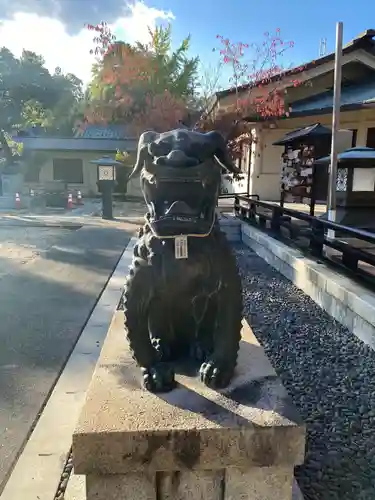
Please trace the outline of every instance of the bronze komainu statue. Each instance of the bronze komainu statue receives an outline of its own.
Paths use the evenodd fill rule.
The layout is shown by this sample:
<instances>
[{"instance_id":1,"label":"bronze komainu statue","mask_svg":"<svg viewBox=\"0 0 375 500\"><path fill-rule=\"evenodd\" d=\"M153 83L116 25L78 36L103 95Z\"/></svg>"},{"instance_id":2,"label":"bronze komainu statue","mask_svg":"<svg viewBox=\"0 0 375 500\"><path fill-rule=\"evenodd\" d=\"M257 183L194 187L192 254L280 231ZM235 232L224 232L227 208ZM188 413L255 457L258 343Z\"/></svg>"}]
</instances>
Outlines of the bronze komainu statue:
<instances>
[{"instance_id":1,"label":"bronze komainu statue","mask_svg":"<svg viewBox=\"0 0 375 500\"><path fill-rule=\"evenodd\" d=\"M129 343L136 361L142 370L144 386L152 392L163 392L171 390L175 386L174 369L179 365L200 365L199 372L201 380L211 388L227 387L234 373L239 345L242 315L242 295L241 282L234 257L225 236L220 230L215 210L219 193L222 167L237 175L238 170L231 160L223 137L217 131L206 134L179 129L165 133L145 132L139 139L137 162L131 175L141 174L141 186L148 209L144 226L140 229L139 238L134 248L134 257L124 292L125 325Z\"/></svg>"}]
</instances>

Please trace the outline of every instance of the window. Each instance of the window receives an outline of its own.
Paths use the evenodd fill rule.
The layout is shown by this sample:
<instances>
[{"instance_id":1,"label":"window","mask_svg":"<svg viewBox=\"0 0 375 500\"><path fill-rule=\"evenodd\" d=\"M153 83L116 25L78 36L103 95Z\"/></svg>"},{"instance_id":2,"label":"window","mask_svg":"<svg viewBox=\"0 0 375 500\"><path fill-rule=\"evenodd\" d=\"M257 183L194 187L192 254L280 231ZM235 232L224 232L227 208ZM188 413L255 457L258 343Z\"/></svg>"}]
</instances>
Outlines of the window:
<instances>
[{"instance_id":1,"label":"window","mask_svg":"<svg viewBox=\"0 0 375 500\"><path fill-rule=\"evenodd\" d=\"M28 165L28 167L25 173L25 179L24 177L25 182L33 183L37 183L39 182L39 178L40 170L41 169L40 165Z\"/></svg>"},{"instance_id":2,"label":"window","mask_svg":"<svg viewBox=\"0 0 375 500\"><path fill-rule=\"evenodd\" d=\"M357 137L357 131L358 133L357 129L351 129L352 133L353 133L352 135L352 139L351 148L356 147Z\"/></svg>"},{"instance_id":3,"label":"window","mask_svg":"<svg viewBox=\"0 0 375 500\"><path fill-rule=\"evenodd\" d=\"M353 171L353 182L352 191L369 192L374 192L375 188L375 168L354 168Z\"/></svg>"},{"instance_id":4,"label":"window","mask_svg":"<svg viewBox=\"0 0 375 500\"><path fill-rule=\"evenodd\" d=\"M82 159L76 158L78 159L55 158L53 161L53 179L56 180L63 181L67 183L78 184L83 184L83 163Z\"/></svg>"},{"instance_id":5,"label":"window","mask_svg":"<svg viewBox=\"0 0 375 500\"><path fill-rule=\"evenodd\" d=\"M366 146L371 148L375 148L375 128L368 128L367 133L367 137Z\"/></svg>"}]
</instances>

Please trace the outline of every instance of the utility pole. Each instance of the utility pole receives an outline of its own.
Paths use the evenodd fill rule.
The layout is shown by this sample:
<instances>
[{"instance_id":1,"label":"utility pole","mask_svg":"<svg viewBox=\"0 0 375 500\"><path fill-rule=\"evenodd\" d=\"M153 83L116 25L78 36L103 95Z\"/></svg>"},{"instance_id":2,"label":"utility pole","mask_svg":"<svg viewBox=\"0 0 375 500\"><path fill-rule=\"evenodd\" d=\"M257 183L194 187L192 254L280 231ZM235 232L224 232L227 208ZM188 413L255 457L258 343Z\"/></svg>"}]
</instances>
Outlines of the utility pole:
<instances>
[{"instance_id":1,"label":"utility pole","mask_svg":"<svg viewBox=\"0 0 375 500\"><path fill-rule=\"evenodd\" d=\"M343 35L343 22L338 22L336 26L336 47L335 56L334 79L334 94L332 118L332 132L331 153L328 183L328 195L327 204L328 220L335 221L336 217L336 190L337 168L337 152L338 134L340 126L341 91L342 71L342 57ZM328 232L328 236L332 238L334 237L334 231L330 230Z\"/></svg>"}]
</instances>

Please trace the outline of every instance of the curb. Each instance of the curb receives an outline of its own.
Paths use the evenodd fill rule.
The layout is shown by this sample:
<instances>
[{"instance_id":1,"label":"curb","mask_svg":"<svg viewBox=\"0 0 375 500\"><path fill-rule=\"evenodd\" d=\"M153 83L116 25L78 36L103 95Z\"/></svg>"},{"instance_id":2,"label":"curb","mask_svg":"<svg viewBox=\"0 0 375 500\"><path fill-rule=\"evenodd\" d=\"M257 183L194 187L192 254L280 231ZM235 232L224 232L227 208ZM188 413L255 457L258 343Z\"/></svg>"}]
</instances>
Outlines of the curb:
<instances>
[{"instance_id":1,"label":"curb","mask_svg":"<svg viewBox=\"0 0 375 500\"><path fill-rule=\"evenodd\" d=\"M30 221L13 221L9 219L8 221L0 223L0 227L11 227L34 228L47 228L66 229L70 229L74 230L82 228L82 224L76 223L63 222L58 223L48 222L39 222L34 220L29 222Z\"/></svg>"},{"instance_id":2,"label":"curb","mask_svg":"<svg viewBox=\"0 0 375 500\"><path fill-rule=\"evenodd\" d=\"M138 238L132 237L118 262L82 332L41 414L39 419L16 464L0 496L0 500L54 500L61 478L62 471L71 447L72 435L76 426L82 406L85 400L87 388L91 380L102 345L115 312L122 295L124 282L131 260L134 246Z\"/></svg>"}]
</instances>

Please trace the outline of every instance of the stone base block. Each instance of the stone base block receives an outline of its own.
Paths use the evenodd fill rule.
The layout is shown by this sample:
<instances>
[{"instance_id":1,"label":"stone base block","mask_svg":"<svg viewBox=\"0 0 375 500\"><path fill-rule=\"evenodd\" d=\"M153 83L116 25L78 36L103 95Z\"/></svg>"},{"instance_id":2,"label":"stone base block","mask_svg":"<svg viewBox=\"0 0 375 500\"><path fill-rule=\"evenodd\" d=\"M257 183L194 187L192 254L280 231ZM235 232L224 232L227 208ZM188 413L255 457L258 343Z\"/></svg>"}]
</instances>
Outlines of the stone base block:
<instances>
[{"instance_id":1,"label":"stone base block","mask_svg":"<svg viewBox=\"0 0 375 500\"><path fill-rule=\"evenodd\" d=\"M157 472L152 475L145 473L132 473L121 475L87 475L86 484L87 500L216 500L276 500L292 500L293 469L289 467L266 467L246 469L229 468L225 470L212 470Z\"/></svg>"},{"instance_id":2,"label":"stone base block","mask_svg":"<svg viewBox=\"0 0 375 500\"><path fill-rule=\"evenodd\" d=\"M292 500L293 472L293 467L264 467L262 468L253 468L244 470L235 468L230 468L226 470L223 496L216 499L222 498L226 500L275 500L276 498L282 500Z\"/></svg>"},{"instance_id":3,"label":"stone base block","mask_svg":"<svg viewBox=\"0 0 375 500\"><path fill-rule=\"evenodd\" d=\"M124 475L108 475L104 476L91 474L86 476L86 494L87 500L156 500L155 478L154 475L149 476L144 473L131 473Z\"/></svg>"},{"instance_id":4,"label":"stone base block","mask_svg":"<svg viewBox=\"0 0 375 500\"><path fill-rule=\"evenodd\" d=\"M304 458L305 430L277 376L248 325L244 321L236 375L229 387L221 391L214 391L205 386L195 377L180 374L176 376L178 384L175 390L166 394L152 394L141 388L141 376L127 345L123 328L123 313L118 311L106 339L73 440L74 469L76 473L86 475L87 500L188 500L269 500L292 500L293 467L302 463Z\"/></svg>"}]
</instances>

